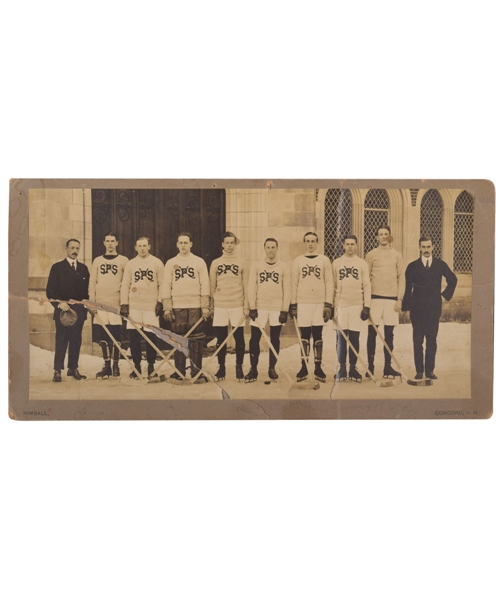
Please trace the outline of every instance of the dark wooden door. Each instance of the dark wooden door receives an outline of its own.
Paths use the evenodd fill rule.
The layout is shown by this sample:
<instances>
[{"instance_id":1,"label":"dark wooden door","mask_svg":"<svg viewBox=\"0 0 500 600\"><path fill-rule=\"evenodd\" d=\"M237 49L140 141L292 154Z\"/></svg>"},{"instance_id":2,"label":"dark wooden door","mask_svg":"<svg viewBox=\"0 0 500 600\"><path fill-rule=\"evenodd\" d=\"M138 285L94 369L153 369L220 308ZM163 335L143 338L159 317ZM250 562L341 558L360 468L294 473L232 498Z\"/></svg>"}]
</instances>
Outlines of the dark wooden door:
<instances>
[{"instance_id":1,"label":"dark wooden door","mask_svg":"<svg viewBox=\"0 0 500 600\"><path fill-rule=\"evenodd\" d=\"M92 190L92 223L93 241L92 254L94 258L104 253L103 241L105 234L111 231L116 232L119 240L118 252L132 259L136 254L134 247L138 237L145 236L151 239L151 253L164 262L178 253L176 245L178 234L184 231L191 233L193 241L192 252L204 259L209 267L213 259L220 256L222 236L225 230L225 190L198 189L188 190L173 189L169 190L101 190Z\"/></svg>"}]
</instances>

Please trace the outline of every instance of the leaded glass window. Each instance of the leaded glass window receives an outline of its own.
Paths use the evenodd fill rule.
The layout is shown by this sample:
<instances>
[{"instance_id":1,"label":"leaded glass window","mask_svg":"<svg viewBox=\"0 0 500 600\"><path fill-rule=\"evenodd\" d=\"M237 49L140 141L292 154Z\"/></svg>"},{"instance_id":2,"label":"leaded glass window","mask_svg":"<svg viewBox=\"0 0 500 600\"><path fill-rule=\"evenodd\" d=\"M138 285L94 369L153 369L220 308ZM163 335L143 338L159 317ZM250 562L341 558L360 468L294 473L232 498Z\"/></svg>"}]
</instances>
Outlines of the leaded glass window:
<instances>
[{"instance_id":1,"label":"leaded glass window","mask_svg":"<svg viewBox=\"0 0 500 600\"><path fill-rule=\"evenodd\" d=\"M468 192L463 191L458 197L455 203L454 220L454 251L453 270L459 272L472 273L473 229L473 219L474 199Z\"/></svg>"},{"instance_id":2,"label":"leaded glass window","mask_svg":"<svg viewBox=\"0 0 500 600\"><path fill-rule=\"evenodd\" d=\"M422 199L420 215L420 236L427 236L432 238L434 249L432 254L438 258L442 258L442 240L443 218L443 202L440 194L436 189L431 189L426 192Z\"/></svg>"},{"instance_id":3,"label":"leaded glass window","mask_svg":"<svg viewBox=\"0 0 500 600\"><path fill-rule=\"evenodd\" d=\"M378 242L376 238L377 230L380 226L388 225L389 221L389 198L386 190L380 189L371 189L366 196L364 206L364 249L365 255L374 248L378 246Z\"/></svg>"},{"instance_id":4,"label":"leaded glass window","mask_svg":"<svg viewBox=\"0 0 500 600\"><path fill-rule=\"evenodd\" d=\"M352 232L352 200L350 191L347 189L329 189L325 198L325 255L332 260L339 257L344 253L343 242L344 237Z\"/></svg>"}]
</instances>

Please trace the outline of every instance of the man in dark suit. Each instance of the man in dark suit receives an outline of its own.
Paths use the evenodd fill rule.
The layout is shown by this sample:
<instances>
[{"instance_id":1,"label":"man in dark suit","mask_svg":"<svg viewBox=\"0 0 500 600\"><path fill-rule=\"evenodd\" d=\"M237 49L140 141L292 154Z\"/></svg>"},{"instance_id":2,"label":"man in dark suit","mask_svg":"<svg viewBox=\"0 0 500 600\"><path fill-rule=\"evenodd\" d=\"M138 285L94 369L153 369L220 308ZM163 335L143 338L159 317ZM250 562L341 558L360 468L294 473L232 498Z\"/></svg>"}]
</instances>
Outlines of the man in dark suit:
<instances>
[{"instance_id":1,"label":"man in dark suit","mask_svg":"<svg viewBox=\"0 0 500 600\"><path fill-rule=\"evenodd\" d=\"M447 301L452 299L457 283L457 278L444 261L432 256L433 246L431 238L424 236L419 239L420 258L410 263L406 270L406 288L402 306L403 311L409 311L413 329L414 358L416 370L415 379L423 379L423 374L430 379L438 379L434 373L437 344L437 337L442 307L442 297ZM447 287L442 291L442 277L446 280ZM425 362L423 348L424 337L426 339Z\"/></svg>"},{"instance_id":2,"label":"man in dark suit","mask_svg":"<svg viewBox=\"0 0 500 600\"><path fill-rule=\"evenodd\" d=\"M71 310L67 300L83 300L89 298L88 289L90 276L87 266L76 260L80 250L80 242L75 239L71 239L66 242L67 257L63 260L54 264L51 268L46 289L47 299L57 299L59 302L51 302L54 307L54 316L56 331L53 382L61 382L61 372L64 368L64 363L67 347L68 349L68 369L67 374L77 380L87 378L78 372L78 364L82 339L82 329L87 316L87 309L81 304L72 304L71 309L77 313L77 320L72 326L67 327L62 324L60 318L62 313Z\"/></svg>"}]
</instances>

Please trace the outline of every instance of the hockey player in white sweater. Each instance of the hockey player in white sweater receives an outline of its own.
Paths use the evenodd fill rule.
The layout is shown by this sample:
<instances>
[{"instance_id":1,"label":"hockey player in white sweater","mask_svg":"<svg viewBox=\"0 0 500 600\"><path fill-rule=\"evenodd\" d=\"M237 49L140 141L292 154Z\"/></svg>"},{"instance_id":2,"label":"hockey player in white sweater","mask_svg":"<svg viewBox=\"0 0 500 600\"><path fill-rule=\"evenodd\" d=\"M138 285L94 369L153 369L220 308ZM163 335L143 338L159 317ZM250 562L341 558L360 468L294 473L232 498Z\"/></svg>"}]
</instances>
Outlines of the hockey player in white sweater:
<instances>
[{"instance_id":1,"label":"hockey player in white sweater","mask_svg":"<svg viewBox=\"0 0 500 600\"><path fill-rule=\"evenodd\" d=\"M269 238L264 241L265 258L251 265L248 283L248 300L250 310L249 314L251 321L250 356L251 368L245 377L245 383L257 381L258 373L257 367L259 360L260 350L261 328L265 327L268 321L270 325L270 341L278 355L280 348L280 336L282 325L286 324L291 295L291 288L290 271L285 262L277 260L278 242L273 238ZM277 361L275 354L269 349L269 366L268 375L271 380L279 379L274 367Z\"/></svg>"},{"instance_id":2,"label":"hockey player in white sweater","mask_svg":"<svg viewBox=\"0 0 500 600\"><path fill-rule=\"evenodd\" d=\"M159 316L162 311L161 294L164 266L161 260L150 254L151 245L148 237L139 237L136 242L135 248L137 255L134 259L130 260L125 267L120 296L120 313L125 317L129 317L134 321L159 327ZM141 373L141 335L129 321L126 328L129 330L130 350L134 364L138 372ZM148 365L148 377L154 370L154 365L156 358L156 352L149 342L146 346L146 353ZM144 327L144 332L155 344L157 339L154 333ZM129 377L136 380L137 376L133 370Z\"/></svg>"},{"instance_id":3,"label":"hockey player in white sweater","mask_svg":"<svg viewBox=\"0 0 500 600\"><path fill-rule=\"evenodd\" d=\"M301 341L305 356L309 357L311 333L313 339L315 368L314 373L317 380L322 382L326 381L326 376L321 367L323 346L322 333L323 327L332 317L333 280L330 260L326 256L317 253L318 237L315 232L309 232L304 235L305 254L296 258L292 266L292 289L291 293L290 316L297 319L301 335ZM303 359L301 369L297 374L297 381L304 381L308 375L306 364Z\"/></svg>"},{"instance_id":4,"label":"hockey player in white sweater","mask_svg":"<svg viewBox=\"0 0 500 600\"><path fill-rule=\"evenodd\" d=\"M202 316L205 322L210 317L210 283L206 264L203 259L191 253L191 249L193 245L191 234L186 231L178 235L177 246L179 252L177 256L168 260L165 266L162 287L162 300L165 319L170 322L171 331L180 335L185 335ZM192 333L189 338L189 348L191 367L191 378L195 377L202 365L202 361L204 342L206 335L203 321ZM175 367L182 375L186 375L186 356L177 350L174 355ZM201 374L195 383L204 383L208 381L205 375ZM170 376L174 379L181 379L176 372Z\"/></svg>"},{"instance_id":5,"label":"hockey player in white sweater","mask_svg":"<svg viewBox=\"0 0 500 600\"><path fill-rule=\"evenodd\" d=\"M235 328L234 335L236 350L236 377L239 381L244 379L243 364L245 349L243 317L249 317L248 302L246 291L248 276L248 267L245 260L238 257L236 249L237 239L233 232L224 232L222 246L222 256L213 261L210 268L210 283L214 309L213 322L213 327L216 334L218 346L227 338L229 322ZM226 345L219 352L218 357L219 369L215 376L218 381L223 380L226 375L225 365Z\"/></svg>"},{"instance_id":6,"label":"hockey player in white sweater","mask_svg":"<svg viewBox=\"0 0 500 600\"><path fill-rule=\"evenodd\" d=\"M371 292L371 285L367 262L356 255L357 245L357 237L351 234L344 237L344 254L333 261L332 266L334 293L333 303L337 322L353 347L359 355L359 339L363 324L370 316ZM347 373L346 363L347 353L347 342L339 329L337 333L337 348L339 363L339 370L336 377L338 381L348 378L359 383L362 383L362 375L356 370L357 357L355 352L349 347L349 373Z\"/></svg>"},{"instance_id":7,"label":"hockey player in white sweater","mask_svg":"<svg viewBox=\"0 0 500 600\"><path fill-rule=\"evenodd\" d=\"M93 262L90 273L89 292L89 299L94 302L103 304L120 310L120 291L125 267L129 259L117 253L117 247L119 243L115 232L105 234L103 243L105 248L105 254L96 258ZM112 375L116 377L120 375L119 364L120 353L100 323L104 323L116 341L121 342L121 331L122 319L120 315L103 311L96 311L100 320L97 324L100 345L102 350L104 361L103 369L96 374L96 378L107 378ZM113 366L111 370L111 359L113 359Z\"/></svg>"},{"instance_id":8,"label":"hockey player in white sweater","mask_svg":"<svg viewBox=\"0 0 500 600\"><path fill-rule=\"evenodd\" d=\"M399 324L399 317L402 307L402 302L406 285L404 260L401 254L391 247L392 238L389 226L385 225L378 228L377 233L378 247L370 251L365 257L370 273L372 299L371 306L371 317L377 328L383 321L384 325L384 337L388 347L392 352L394 345L394 327ZM371 324L368 329L367 347L368 361L368 369L373 375L374 371L374 359L376 346L377 332ZM391 364L391 354L384 346L384 365L383 376L387 378L400 377L400 373L394 370Z\"/></svg>"}]
</instances>

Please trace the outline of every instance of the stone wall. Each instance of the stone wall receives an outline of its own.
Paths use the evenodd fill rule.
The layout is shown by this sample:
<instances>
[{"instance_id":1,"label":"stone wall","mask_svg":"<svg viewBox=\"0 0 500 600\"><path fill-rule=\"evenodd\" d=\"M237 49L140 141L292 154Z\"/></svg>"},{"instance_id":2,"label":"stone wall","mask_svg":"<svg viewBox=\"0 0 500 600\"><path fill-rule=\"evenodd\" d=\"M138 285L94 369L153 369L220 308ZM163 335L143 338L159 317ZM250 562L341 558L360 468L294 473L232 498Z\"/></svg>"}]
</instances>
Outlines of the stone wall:
<instances>
[{"instance_id":1,"label":"stone wall","mask_svg":"<svg viewBox=\"0 0 500 600\"><path fill-rule=\"evenodd\" d=\"M36 189L29 192L29 250L28 283L29 295L46 299L45 290L51 265L66 257L65 244L68 239L75 238L81 240L81 250L78 259L90 268L92 260L91 237L91 197L90 190ZM53 319L53 307L48 303L29 302L29 313L30 342L39 347L53 351L55 344L55 327ZM83 338L82 351L90 353L92 349L90 320L87 320L83 330Z\"/></svg>"},{"instance_id":2,"label":"stone wall","mask_svg":"<svg viewBox=\"0 0 500 600\"><path fill-rule=\"evenodd\" d=\"M277 239L279 244L278 258L291 263L295 257L303 253L303 236L308 230L316 231L318 227L317 205L315 190L308 189L260 190L244 190L232 189L226 191L226 224L227 230L234 232L241 241L241 251L247 260L258 260L264 256L263 244L266 238L273 237Z\"/></svg>"}]
</instances>

